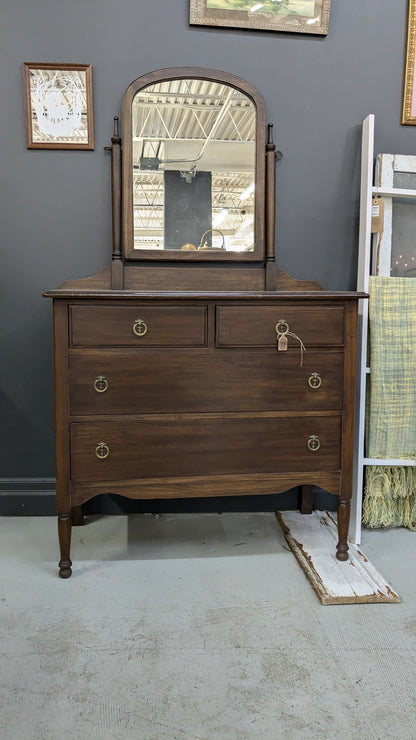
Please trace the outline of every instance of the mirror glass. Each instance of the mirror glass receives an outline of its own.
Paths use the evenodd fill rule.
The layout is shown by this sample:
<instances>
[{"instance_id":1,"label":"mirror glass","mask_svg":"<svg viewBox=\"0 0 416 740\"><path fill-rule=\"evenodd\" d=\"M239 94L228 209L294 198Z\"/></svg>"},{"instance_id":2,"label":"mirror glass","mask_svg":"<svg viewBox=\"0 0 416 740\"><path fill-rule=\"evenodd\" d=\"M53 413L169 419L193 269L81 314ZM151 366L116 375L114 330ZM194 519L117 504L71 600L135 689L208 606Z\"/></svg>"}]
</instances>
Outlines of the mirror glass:
<instances>
[{"instance_id":1,"label":"mirror glass","mask_svg":"<svg viewBox=\"0 0 416 740\"><path fill-rule=\"evenodd\" d=\"M255 203L256 112L255 104L244 92L222 82L192 78L166 80L149 85L134 94L132 109L132 163L134 250L138 255L143 250L222 252L253 252L255 239L254 219Z\"/></svg>"}]
</instances>

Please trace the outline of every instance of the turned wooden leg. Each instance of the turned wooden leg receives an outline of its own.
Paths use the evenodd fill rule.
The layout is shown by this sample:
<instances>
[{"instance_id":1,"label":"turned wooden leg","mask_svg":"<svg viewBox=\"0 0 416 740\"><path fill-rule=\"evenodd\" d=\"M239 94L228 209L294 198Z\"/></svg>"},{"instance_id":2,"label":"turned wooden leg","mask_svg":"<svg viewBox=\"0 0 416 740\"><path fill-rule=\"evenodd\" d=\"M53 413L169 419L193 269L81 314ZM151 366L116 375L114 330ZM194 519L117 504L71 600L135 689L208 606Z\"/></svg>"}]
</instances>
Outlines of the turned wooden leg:
<instances>
[{"instance_id":1,"label":"turned wooden leg","mask_svg":"<svg viewBox=\"0 0 416 740\"><path fill-rule=\"evenodd\" d=\"M348 558L348 542L347 542L350 514L350 501L344 501L340 499L338 501L338 540L336 556L340 561L346 561Z\"/></svg>"},{"instance_id":2,"label":"turned wooden leg","mask_svg":"<svg viewBox=\"0 0 416 740\"><path fill-rule=\"evenodd\" d=\"M64 579L70 577L72 573L71 567L72 563L70 559L71 529L72 524L71 513L65 513L63 514L58 514L58 533L61 559L59 563L59 576Z\"/></svg>"},{"instance_id":3,"label":"turned wooden leg","mask_svg":"<svg viewBox=\"0 0 416 740\"><path fill-rule=\"evenodd\" d=\"M301 503L300 512L303 514L311 514L313 511L313 485L301 485Z\"/></svg>"},{"instance_id":4,"label":"turned wooden leg","mask_svg":"<svg viewBox=\"0 0 416 740\"><path fill-rule=\"evenodd\" d=\"M84 523L84 521L83 506L81 505L73 507L72 506L71 512L72 526L82 526Z\"/></svg>"}]
</instances>

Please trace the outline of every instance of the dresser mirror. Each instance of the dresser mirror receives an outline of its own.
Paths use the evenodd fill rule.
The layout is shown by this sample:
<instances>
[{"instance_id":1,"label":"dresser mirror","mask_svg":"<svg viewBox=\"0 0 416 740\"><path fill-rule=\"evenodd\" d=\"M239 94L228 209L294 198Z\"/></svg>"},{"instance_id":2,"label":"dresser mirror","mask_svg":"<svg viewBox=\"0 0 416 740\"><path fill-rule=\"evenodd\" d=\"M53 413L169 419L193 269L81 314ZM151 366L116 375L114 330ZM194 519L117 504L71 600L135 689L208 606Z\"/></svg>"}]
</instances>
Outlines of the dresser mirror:
<instances>
[{"instance_id":1,"label":"dresser mirror","mask_svg":"<svg viewBox=\"0 0 416 740\"><path fill-rule=\"evenodd\" d=\"M262 260L264 256L265 168L265 122L264 103L258 92L247 82L233 75L217 71L194 68L176 68L156 71L138 78L129 87L124 96L122 114L122 196L123 200L122 241L124 258L131 260L238 261Z\"/></svg>"}]
</instances>

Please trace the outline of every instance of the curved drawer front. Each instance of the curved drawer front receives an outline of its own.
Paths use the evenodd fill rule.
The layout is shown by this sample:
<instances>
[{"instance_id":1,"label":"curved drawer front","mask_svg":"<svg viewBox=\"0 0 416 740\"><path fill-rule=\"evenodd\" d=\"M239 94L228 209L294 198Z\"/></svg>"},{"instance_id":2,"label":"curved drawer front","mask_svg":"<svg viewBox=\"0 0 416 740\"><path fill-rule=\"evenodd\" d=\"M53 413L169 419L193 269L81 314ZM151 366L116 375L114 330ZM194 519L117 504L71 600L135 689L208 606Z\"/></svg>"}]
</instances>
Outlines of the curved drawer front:
<instances>
[{"instance_id":1,"label":"curved drawer front","mask_svg":"<svg viewBox=\"0 0 416 740\"><path fill-rule=\"evenodd\" d=\"M206 342L207 310L205 306L165 306L100 306L71 305L70 310L70 341L72 347L127 346L141 347L158 346L204 346Z\"/></svg>"},{"instance_id":2,"label":"curved drawer front","mask_svg":"<svg viewBox=\"0 0 416 740\"><path fill-rule=\"evenodd\" d=\"M223 352L174 352L111 353L78 354L70 357L70 406L72 415L99 414L204 412L217 411L235 411L338 410L342 408L343 353L306 352L301 368L298 353L294 352L223 350Z\"/></svg>"},{"instance_id":3,"label":"curved drawer front","mask_svg":"<svg viewBox=\"0 0 416 740\"><path fill-rule=\"evenodd\" d=\"M296 416L288 417L237 415L233 417L219 414L210 414L200 418L168 416L163 419L154 417L138 421L75 423L71 424L71 478L75 482L113 481L140 478L158 478L166 476L178 476L294 472L337 471L340 467L341 420L339 416L333 417Z\"/></svg>"},{"instance_id":4,"label":"curved drawer front","mask_svg":"<svg viewBox=\"0 0 416 740\"><path fill-rule=\"evenodd\" d=\"M277 346L276 326L281 322L283 330L297 335L307 348L311 346L342 345L344 341L344 306L324 306L320 305L302 306L281 304L273 306L217 306L216 313L216 342L218 347L269 346ZM296 339L288 334L288 347L300 348L300 344Z\"/></svg>"}]
</instances>

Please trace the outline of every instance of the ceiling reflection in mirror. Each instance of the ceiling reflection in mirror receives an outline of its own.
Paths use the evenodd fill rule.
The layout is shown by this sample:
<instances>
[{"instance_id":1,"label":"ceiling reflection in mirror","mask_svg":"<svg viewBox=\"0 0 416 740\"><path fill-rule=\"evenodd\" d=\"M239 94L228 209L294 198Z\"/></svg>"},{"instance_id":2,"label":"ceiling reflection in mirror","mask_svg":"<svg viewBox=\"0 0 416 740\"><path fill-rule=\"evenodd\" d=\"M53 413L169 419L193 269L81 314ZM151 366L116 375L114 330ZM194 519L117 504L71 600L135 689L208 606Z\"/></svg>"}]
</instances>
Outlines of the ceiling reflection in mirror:
<instances>
[{"instance_id":1,"label":"ceiling reflection in mirror","mask_svg":"<svg viewBox=\"0 0 416 740\"><path fill-rule=\"evenodd\" d=\"M255 158L256 109L250 98L236 88L213 81L187 78L169 80L147 86L134 95L132 111L134 250L169 250L251 252L254 248Z\"/></svg>"}]
</instances>

